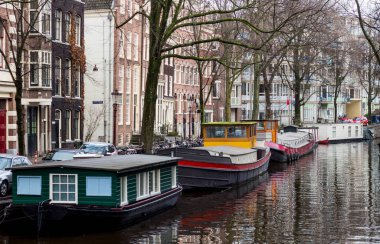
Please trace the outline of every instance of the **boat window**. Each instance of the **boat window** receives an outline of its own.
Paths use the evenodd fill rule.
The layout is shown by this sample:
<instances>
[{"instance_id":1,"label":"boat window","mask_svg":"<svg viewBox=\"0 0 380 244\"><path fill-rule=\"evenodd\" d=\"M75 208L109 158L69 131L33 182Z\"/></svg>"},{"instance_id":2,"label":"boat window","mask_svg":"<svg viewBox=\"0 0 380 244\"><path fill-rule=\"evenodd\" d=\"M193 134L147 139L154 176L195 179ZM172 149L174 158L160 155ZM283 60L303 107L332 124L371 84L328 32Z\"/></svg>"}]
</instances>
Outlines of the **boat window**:
<instances>
[{"instance_id":1,"label":"boat window","mask_svg":"<svg viewBox=\"0 0 380 244\"><path fill-rule=\"evenodd\" d=\"M225 134L224 127L206 127L206 132L207 138L224 138L225 136Z\"/></svg>"},{"instance_id":2,"label":"boat window","mask_svg":"<svg viewBox=\"0 0 380 244\"><path fill-rule=\"evenodd\" d=\"M236 126L232 127L228 127L228 138L246 138L247 136L246 131L246 127L244 126Z\"/></svg>"},{"instance_id":3,"label":"boat window","mask_svg":"<svg viewBox=\"0 0 380 244\"><path fill-rule=\"evenodd\" d=\"M272 124L273 123L275 122L268 121L267 123L266 121L266 129L268 130L272 130L273 127Z\"/></svg>"},{"instance_id":4,"label":"boat window","mask_svg":"<svg viewBox=\"0 0 380 244\"><path fill-rule=\"evenodd\" d=\"M172 184L172 188L178 187L177 186L177 168L176 166L172 166L171 169L171 174Z\"/></svg>"},{"instance_id":5,"label":"boat window","mask_svg":"<svg viewBox=\"0 0 380 244\"><path fill-rule=\"evenodd\" d=\"M257 124L257 129L260 130L264 130L265 126L264 128L264 122L262 121L258 121Z\"/></svg>"},{"instance_id":6,"label":"boat window","mask_svg":"<svg viewBox=\"0 0 380 244\"><path fill-rule=\"evenodd\" d=\"M86 179L86 196L112 196L111 191L112 193L112 178L110 177L93 177L87 176Z\"/></svg>"},{"instance_id":7,"label":"boat window","mask_svg":"<svg viewBox=\"0 0 380 244\"><path fill-rule=\"evenodd\" d=\"M17 195L41 195L41 177L39 176L18 176L17 179Z\"/></svg>"},{"instance_id":8,"label":"boat window","mask_svg":"<svg viewBox=\"0 0 380 244\"><path fill-rule=\"evenodd\" d=\"M121 177L121 203L126 204L128 204L128 179L125 175L125 177Z\"/></svg>"},{"instance_id":9,"label":"boat window","mask_svg":"<svg viewBox=\"0 0 380 244\"><path fill-rule=\"evenodd\" d=\"M50 199L51 199L53 203L77 203L77 175L75 174L51 174L50 177Z\"/></svg>"}]
</instances>

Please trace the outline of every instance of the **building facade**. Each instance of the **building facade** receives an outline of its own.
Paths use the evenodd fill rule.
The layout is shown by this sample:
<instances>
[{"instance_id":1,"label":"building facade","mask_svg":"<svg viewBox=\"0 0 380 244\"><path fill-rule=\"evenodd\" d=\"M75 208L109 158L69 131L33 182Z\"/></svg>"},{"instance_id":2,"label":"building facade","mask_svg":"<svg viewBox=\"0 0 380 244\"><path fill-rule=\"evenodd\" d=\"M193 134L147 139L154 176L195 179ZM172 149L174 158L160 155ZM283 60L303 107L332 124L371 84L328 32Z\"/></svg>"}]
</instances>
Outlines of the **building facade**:
<instances>
[{"instance_id":1,"label":"building facade","mask_svg":"<svg viewBox=\"0 0 380 244\"><path fill-rule=\"evenodd\" d=\"M16 91L10 71L6 65L6 61L8 61L11 66L11 72L14 72L14 64L11 55L8 55L8 60L4 59L3 55L0 55L0 153L17 153L17 124L16 126L17 117L14 97ZM9 54L11 50L11 44L9 39L14 40L15 36L13 35L15 20L16 19L11 6L4 4L0 6L0 49L4 51L5 54Z\"/></svg>"},{"instance_id":2,"label":"building facade","mask_svg":"<svg viewBox=\"0 0 380 244\"><path fill-rule=\"evenodd\" d=\"M66 1L52 1L52 44L51 61L53 65L51 70L52 78L52 105L50 113L52 126L51 139L52 148L72 148L80 146L83 136L83 107L84 91L83 78L85 70L85 62L83 32L84 34L84 2L79 0L70 0Z\"/></svg>"}]
</instances>

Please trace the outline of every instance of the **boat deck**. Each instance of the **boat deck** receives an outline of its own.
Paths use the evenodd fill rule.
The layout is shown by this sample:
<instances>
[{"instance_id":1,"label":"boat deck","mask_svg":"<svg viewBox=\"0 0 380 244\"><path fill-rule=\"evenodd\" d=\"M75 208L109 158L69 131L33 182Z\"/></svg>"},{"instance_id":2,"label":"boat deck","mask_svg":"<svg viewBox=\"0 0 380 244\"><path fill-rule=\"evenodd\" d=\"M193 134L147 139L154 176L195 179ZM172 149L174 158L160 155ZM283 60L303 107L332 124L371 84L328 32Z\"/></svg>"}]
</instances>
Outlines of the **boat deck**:
<instances>
[{"instance_id":1,"label":"boat deck","mask_svg":"<svg viewBox=\"0 0 380 244\"><path fill-rule=\"evenodd\" d=\"M294 148L299 148L304 146L308 144L310 138L309 134L310 133L298 131L300 132L288 132L280 134L278 134L278 144L282 144L282 145Z\"/></svg>"}]
</instances>

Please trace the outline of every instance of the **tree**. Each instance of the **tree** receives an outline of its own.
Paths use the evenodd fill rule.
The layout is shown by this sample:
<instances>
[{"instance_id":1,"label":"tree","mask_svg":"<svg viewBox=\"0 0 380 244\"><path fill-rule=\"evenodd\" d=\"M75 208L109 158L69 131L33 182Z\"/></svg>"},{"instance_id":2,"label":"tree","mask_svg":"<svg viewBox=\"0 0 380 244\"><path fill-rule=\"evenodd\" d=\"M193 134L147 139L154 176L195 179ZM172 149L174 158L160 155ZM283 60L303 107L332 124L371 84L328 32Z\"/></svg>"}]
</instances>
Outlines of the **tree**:
<instances>
[{"instance_id":1,"label":"tree","mask_svg":"<svg viewBox=\"0 0 380 244\"><path fill-rule=\"evenodd\" d=\"M25 76L31 72L24 69L24 59L29 58L25 54L27 49L31 46L30 39L29 39L31 32L35 32L38 30L34 27L38 24L40 12L46 8L50 8L50 0L19 0L17 1L7 1L2 3L3 4L7 16L7 20L11 20L10 16L14 14L15 22L9 22L3 19L0 19L0 25L4 27L5 33L5 38L8 43L9 51L0 49L0 54L4 59L5 65L11 76L11 78L16 88L15 100L16 104L17 120L17 134L19 155L25 155L25 142L24 138L25 132L25 119L24 110L21 101L23 94L24 80ZM29 14L29 6L34 6L33 14Z\"/></svg>"},{"instance_id":2,"label":"tree","mask_svg":"<svg viewBox=\"0 0 380 244\"><path fill-rule=\"evenodd\" d=\"M226 9L217 8L218 4L214 1L203 1L198 5L194 5L193 1L185 0L180 0L176 1L170 0L163 0L161 1L152 1L144 3L140 3L140 10L134 13L121 23L117 23L116 26L120 27L127 23L138 14L144 16L149 24L150 35L149 40L149 55L150 59L148 64L147 79L145 93L142 124L142 132L141 136L146 152L150 153L153 145L153 137L155 113L155 107L157 96L158 77L162 60L166 58L174 57L178 58L198 60L213 60L220 62L218 59L189 56L172 53L171 51L176 49L188 47L201 43L212 43L216 42L234 45L254 49L254 50L259 48L251 45L238 40L225 40L219 37L215 37L202 40L173 45L166 47L167 42L171 39L177 30L183 28L187 28L191 26L212 26L219 23L226 23L230 22L241 23L247 28L257 33L275 33L288 21L297 15L297 8L295 3L288 4L289 9L293 9L283 21L269 30L260 28L240 16L241 11L255 11L255 7L262 2L253 0L245 1L227 1ZM195 14L187 10L193 5L198 10Z\"/></svg>"}]
</instances>

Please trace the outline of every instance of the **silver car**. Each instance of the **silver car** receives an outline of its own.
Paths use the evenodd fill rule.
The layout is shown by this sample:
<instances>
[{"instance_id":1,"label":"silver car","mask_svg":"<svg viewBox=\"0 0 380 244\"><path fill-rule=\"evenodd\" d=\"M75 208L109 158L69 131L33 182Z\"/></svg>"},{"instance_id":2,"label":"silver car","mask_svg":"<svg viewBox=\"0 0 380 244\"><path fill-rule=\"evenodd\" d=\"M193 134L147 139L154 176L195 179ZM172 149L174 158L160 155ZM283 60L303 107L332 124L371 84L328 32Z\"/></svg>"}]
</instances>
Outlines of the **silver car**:
<instances>
[{"instance_id":1,"label":"silver car","mask_svg":"<svg viewBox=\"0 0 380 244\"><path fill-rule=\"evenodd\" d=\"M33 164L28 160L28 158L27 157L15 155L7 154L0 154L0 197L2 197L6 196L9 191L12 187L12 173L10 169L14 167L24 166Z\"/></svg>"}]
</instances>

